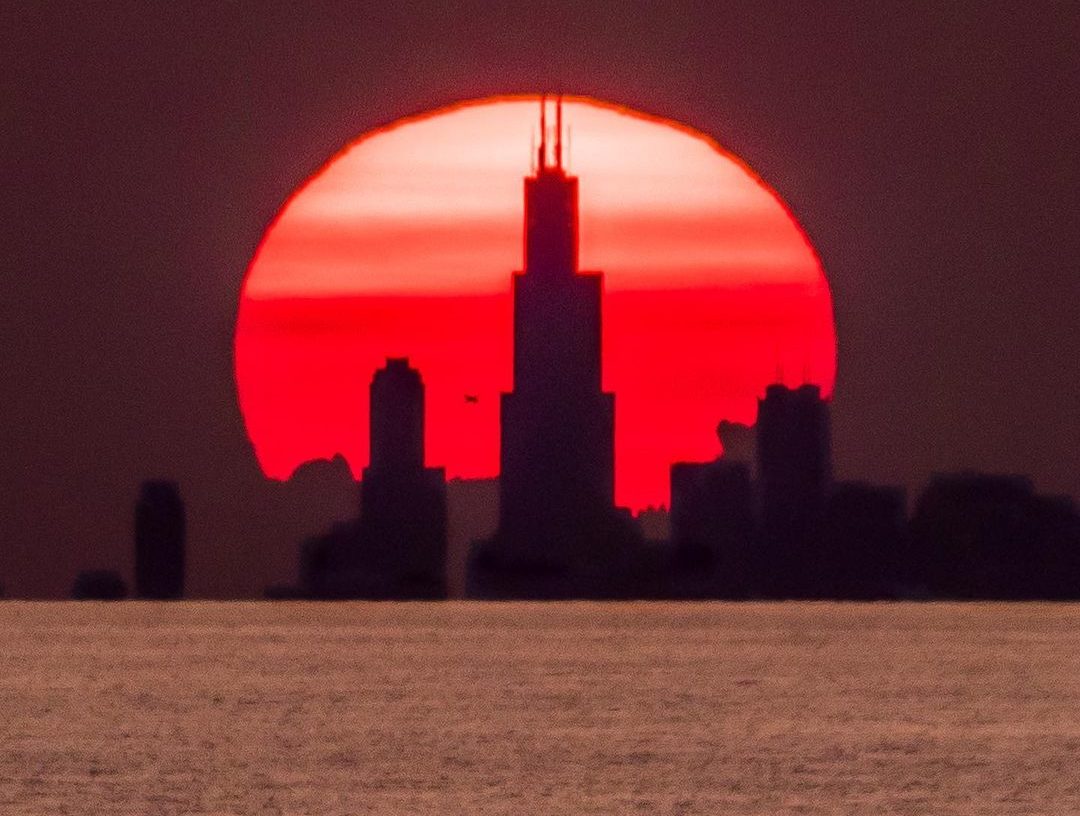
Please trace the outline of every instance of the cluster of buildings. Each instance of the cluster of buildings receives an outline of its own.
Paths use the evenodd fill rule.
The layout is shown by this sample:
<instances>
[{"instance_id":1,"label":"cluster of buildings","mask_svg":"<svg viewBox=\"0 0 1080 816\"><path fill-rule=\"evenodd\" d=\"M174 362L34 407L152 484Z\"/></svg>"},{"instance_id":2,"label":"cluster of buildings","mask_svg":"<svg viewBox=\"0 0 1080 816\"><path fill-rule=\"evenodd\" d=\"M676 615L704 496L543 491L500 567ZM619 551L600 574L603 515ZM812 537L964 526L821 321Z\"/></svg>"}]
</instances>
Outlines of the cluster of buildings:
<instances>
[{"instance_id":1,"label":"cluster of buildings","mask_svg":"<svg viewBox=\"0 0 1080 816\"><path fill-rule=\"evenodd\" d=\"M669 597L874 599L931 598L1062 599L1080 597L1080 515L1070 498L1040 496L1029 479L1017 476L962 473L934 476L909 513L903 489L831 478L828 405L815 385L793 389L773 384L759 402L758 422L753 430L721 423L719 430L725 450L741 452L709 463L672 465L671 556L674 562L664 594Z\"/></svg>"},{"instance_id":2,"label":"cluster of buildings","mask_svg":"<svg viewBox=\"0 0 1080 816\"><path fill-rule=\"evenodd\" d=\"M177 483L166 480L148 480L143 483L135 505L134 518L135 582L134 595L139 598L151 600L174 600L184 597L186 537L186 512ZM112 570L97 569L80 572L75 578L71 591L72 598L81 599L116 600L129 595L129 588L119 573Z\"/></svg>"},{"instance_id":3,"label":"cluster of buildings","mask_svg":"<svg viewBox=\"0 0 1080 816\"><path fill-rule=\"evenodd\" d=\"M829 406L816 385L770 385L761 399L755 428L720 423L723 456L712 462L672 464L669 538L657 542L614 498L614 395L601 389L601 275L578 268L578 182L563 166L561 106L556 102L555 139L550 144L542 102L540 143L534 174L525 180L525 264L513 277L513 389L502 396L498 524L494 532L473 542L467 557L465 595L477 598L746 598L1080 597L1080 517L1070 499L1039 497L1025 478L961 474L934 479L910 516L902 489L832 479ZM371 386L371 465L363 476L361 517L305 544L298 593L310 597L438 597L445 596L447 508L443 473L423 466L423 388L419 374L398 358L376 373Z\"/></svg>"},{"instance_id":4,"label":"cluster of buildings","mask_svg":"<svg viewBox=\"0 0 1080 816\"><path fill-rule=\"evenodd\" d=\"M534 174L525 180L525 269L514 274L513 388L502 396L498 520L494 531L473 541L467 556L464 595L476 598L906 598L919 597L1080 598L1080 515L1071 499L1039 496L1025 478L960 474L933 479L910 515L903 490L832 479L829 406L815 385L770 385L761 399L754 429L722 422L718 428L724 453L714 462L671 465L670 535L660 541L614 499L614 394L602 391L601 275L578 268L578 181L563 168L560 102L552 142L541 103L541 137ZM360 514L302 543L297 585L275 591L275 597L402 599L447 598L448 487L443 470L424 466L424 382L406 359L388 359L370 385L370 461L361 478ZM184 514L175 484L146 483L136 511L136 593L144 598L178 598L183 592ZM83 574L74 593L86 597L123 594L114 575Z\"/></svg>"},{"instance_id":5,"label":"cluster of buildings","mask_svg":"<svg viewBox=\"0 0 1080 816\"><path fill-rule=\"evenodd\" d=\"M403 359L391 359L374 375L370 388L370 443L369 466L363 470L360 488L361 513L356 519L337 524L328 532L302 543L298 587L278 594L312 598L435 599L447 597L446 563L447 547L447 495L444 469L425 467L424 434L425 394L420 374Z\"/></svg>"}]
</instances>

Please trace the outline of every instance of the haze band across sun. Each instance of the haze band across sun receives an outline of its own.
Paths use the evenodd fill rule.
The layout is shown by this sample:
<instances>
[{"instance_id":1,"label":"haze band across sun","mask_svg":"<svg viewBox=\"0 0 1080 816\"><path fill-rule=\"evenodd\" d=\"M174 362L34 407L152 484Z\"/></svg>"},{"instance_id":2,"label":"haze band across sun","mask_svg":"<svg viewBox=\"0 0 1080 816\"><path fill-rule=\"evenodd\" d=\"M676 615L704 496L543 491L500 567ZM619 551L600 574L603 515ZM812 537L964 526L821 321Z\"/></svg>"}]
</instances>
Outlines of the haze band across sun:
<instances>
[{"instance_id":1,"label":"haze band across sun","mask_svg":"<svg viewBox=\"0 0 1080 816\"><path fill-rule=\"evenodd\" d=\"M286 478L302 462L343 453L356 474L367 464L367 383L387 356L406 357L422 372L427 389L427 460L446 467L449 477L491 477L499 473L499 395L512 387L512 303L507 283L522 254L521 178L541 157L525 153L535 133L538 96L478 100L398 122L360 138L333 159L289 200L267 233L245 279L236 332L236 371L241 407L261 464L269 477ZM742 163L705 137L680 125L588 99L566 97L556 131L574 128L574 175L580 178L580 267L604 270L602 389L616 394L615 490L618 503L636 508L667 502L668 468L673 461L712 458L719 450L714 430L721 419L752 423L758 399L780 370L791 385L811 381L830 394L835 376L835 336L830 295L821 265L802 230L777 195Z\"/></svg>"}]
</instances>

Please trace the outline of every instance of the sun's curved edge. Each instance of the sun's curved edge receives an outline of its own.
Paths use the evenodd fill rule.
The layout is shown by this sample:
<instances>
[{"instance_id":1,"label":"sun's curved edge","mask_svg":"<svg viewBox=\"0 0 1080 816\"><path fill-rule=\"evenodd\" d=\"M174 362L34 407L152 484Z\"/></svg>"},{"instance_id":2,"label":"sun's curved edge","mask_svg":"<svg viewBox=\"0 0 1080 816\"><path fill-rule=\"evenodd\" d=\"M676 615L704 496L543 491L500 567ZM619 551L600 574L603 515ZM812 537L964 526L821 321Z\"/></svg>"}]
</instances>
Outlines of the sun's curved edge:
<instances>
[{"instance_id":1,"label":"sun's curved edge","mask_svg":"<svg viewBox=\"0 0 1080 816\"><path fill-rule=\"evenodd\" d=\"M243 273L232 340L233 372L235 384L234 395L246 429L248 425L239 392L238 339L241 324L240 315L247 293L251 275L275 227L289 210L291 204L344 155L371 140L413 124L467 109L507 102L539 101L543 97L561 96L563 100L586 105L635 119L671 128L707 145L710 149L736 166L779 205L814 260L820 273L828 304L834 359L832 383L827 396L834 394L840 374L840 348L833 297L824 263L808 234L786 200L743 158L723 145L718 138L681 121L652 112L588 95L535 91L497 94L473 98L455 100L439 106L405 114L373 127L344 143L292 190L265 225L258 243ZM254 445L254 441L248 432L249 441Z\"/></svg>"}]
</instances>

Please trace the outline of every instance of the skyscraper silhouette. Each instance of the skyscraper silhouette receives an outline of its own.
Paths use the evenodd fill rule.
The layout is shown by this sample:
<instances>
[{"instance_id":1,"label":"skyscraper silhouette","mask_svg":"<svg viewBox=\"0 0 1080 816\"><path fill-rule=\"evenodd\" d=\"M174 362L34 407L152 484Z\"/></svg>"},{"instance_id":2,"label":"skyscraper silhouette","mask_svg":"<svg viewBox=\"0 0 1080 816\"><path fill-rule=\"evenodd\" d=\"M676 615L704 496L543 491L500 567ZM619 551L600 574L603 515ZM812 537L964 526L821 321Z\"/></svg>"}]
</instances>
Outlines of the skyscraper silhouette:
<instances>
[{"instance_id":1,"label":"skyscraper silhouette","mask_svg":"<svg viewBox=\"0 0 1080 816\"><path fill-rule=\"evenodd\" d=\"M794 390L782 384L767 386L765 398L759 401L757 428L758 473L761 495L761 518L766 562L773 593L786 596L812 594L822 583L820 572L826 567L816 546L820 544L820 528L831 477L831 437L828 404L822 399L819 386L807 383Z\"/></svg>"},{"instance_id":2,"label":"skyscraper silhouette","mask_svg":"<svg viewBox=\"0 0 1080 816\"><path fill-rule=\"evenodd\" d=\"M426 468L424 440L425 390L420 374L405 358L389 358L385 367L376 371L370 386L370 448L369 465L362 473L360 533L364 569L380 573L391 597L445 598L446 521L447 517L445 475L442 468Z\"/></svg>"},{"instance_id":3,"label":"skyscraper silhouette","mask_svg":"<svg viewBox=\"0 0 1080 816\"><path fill-rule=\"evenodd\" d=\"M425 390L419 371L411 367L407 358L388 358L385 366L374 373L369 389L369 464L364 473L364 482L371 475L377 477L383 474L415 474L424 469L424 442Z\"/></svg>"},{"instance_id":4,"label":"skyscraper silhouette","mask_svg":"<svg viewBox=\"0 0 1080 816\"><path fill-rule=\"evenodd\" d=\"M404 358L391 358L373 376L370 387L370 464L363 470L361 486L361 512L359 520L338 524L325 535L314 537L303 544L299 595L327 598L436 599L446 596L447 511L444 469L425 467L424 431L425 389L419 372Z\"/></svg>"},{"instance_id":5,"label":"skyscraper silhouette","mask_svg":"<svg viewBox=\"0 0 1080 816\"><path fill-rule=\"evenodd\" d=\"M169 481L150 481L143 482L135 510L135 561L136 595L141 598L165 600L182 598L184 589L185 553L185 511L177 483Z\"/></svg>"},{"instance_id":6,"label":"skyscraper silhouette","mask_svg":"<svg viewBox=\"0 0 1080 816\"><path fill-rule=\"evenodd\" d=\"M614 505L614 395L602 391L601 342L602 275L578 269L578 179L568 174L563 162L561 98L556 103L555 139L549 140L545 100L541 99L541 132L535 174L525 179L524 197L525 269L513 275L514 325L513 390L501 397L500 524L495 538L480 548L476 565L493 579L479 594L574 595L605 594L598 585L618 580L619 538L625 542L625 526Z\"/></svg>"}]
</instances>

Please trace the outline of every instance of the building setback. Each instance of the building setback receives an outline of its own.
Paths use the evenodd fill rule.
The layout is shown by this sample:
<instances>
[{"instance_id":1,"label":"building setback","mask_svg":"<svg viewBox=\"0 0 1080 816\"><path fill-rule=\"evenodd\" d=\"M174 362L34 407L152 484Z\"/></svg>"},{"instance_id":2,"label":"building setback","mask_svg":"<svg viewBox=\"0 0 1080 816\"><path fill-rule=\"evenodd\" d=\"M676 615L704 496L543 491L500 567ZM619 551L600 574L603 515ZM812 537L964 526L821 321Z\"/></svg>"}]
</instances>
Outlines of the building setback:
<instances>
[{"instance_id":1,"label":"building setback","mask_svg":"<svg viewBox=\"0 0 1080 816\"><path fill-rule=\"evenodd\" d=\"M368 567L374 574L381 574L395 597L441 598L446 596L446 494L444 469L425 467L425 389L419 372L410 366L407 358L391 358L374 375L370 388L370 447L369 466L363 470L361 485L360 541Z\"/></svg>"},{"instance_id":2,"label":"building setback","mask_svg":"<svg viewBox=\"0 0 1080 816\"><path fill-rule=\"evenodd\" d=\"M513 390L501 397L500 514L497 536L478 547L470 581L472 593L487 596L605 595L617 591L634 539L632 523L614 508L614 394L602 391L601 307L602 275L578 270L578 178L568 175L563 165L561 99L556 104L555 142L547 139L546 100L541 102L541 141L534 175L524 180L525 269L512 277L514 310Z\"/></svg>"},{"instance_id":3,"label":"building setback","mask_svg":"<svg viewBox=\"0 0 1080 816\"><path fill-rule=\"evenodd\" d=\"M358 519L336 525L326 534L307 540L302 547L299 596L320 598L437 599L446 597L447 506L444 469L425 467L425 389L419 372L404 358L390 358L375 372L370 385L370 446L369 465L363 471L360 492L361 513Z\"/></svg>"}]
</instances>

